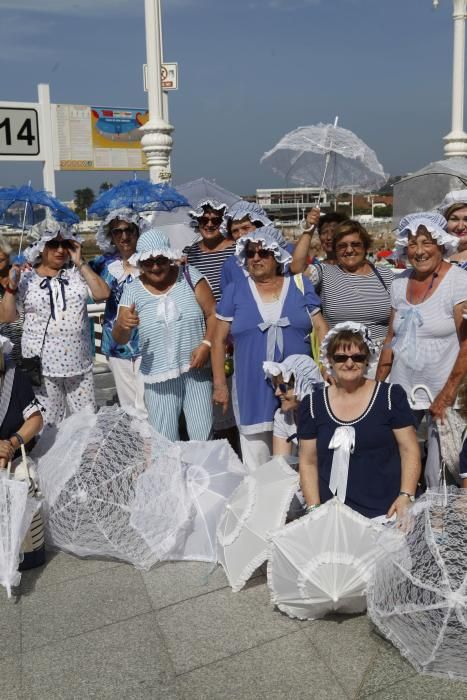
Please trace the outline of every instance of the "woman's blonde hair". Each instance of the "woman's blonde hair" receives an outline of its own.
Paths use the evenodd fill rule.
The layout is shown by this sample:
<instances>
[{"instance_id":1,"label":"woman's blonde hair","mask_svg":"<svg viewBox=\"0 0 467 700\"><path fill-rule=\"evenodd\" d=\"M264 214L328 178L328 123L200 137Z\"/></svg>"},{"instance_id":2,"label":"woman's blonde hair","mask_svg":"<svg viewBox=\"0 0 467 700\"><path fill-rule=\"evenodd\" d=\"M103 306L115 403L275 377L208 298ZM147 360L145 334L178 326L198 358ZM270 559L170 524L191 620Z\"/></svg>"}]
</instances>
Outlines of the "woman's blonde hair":
<instances>
[{"instance_id":1,"label":"woman's blonde hair","mask_svg":"<svg viewBox=\"0 0 467 700\"><path fill-rule=\"evenodd\" d=\"M4 253L5 255L9 256L12 252L12 247L6 238L6 237L0 234L0 251Z\"/></svg>"}]
</instances>

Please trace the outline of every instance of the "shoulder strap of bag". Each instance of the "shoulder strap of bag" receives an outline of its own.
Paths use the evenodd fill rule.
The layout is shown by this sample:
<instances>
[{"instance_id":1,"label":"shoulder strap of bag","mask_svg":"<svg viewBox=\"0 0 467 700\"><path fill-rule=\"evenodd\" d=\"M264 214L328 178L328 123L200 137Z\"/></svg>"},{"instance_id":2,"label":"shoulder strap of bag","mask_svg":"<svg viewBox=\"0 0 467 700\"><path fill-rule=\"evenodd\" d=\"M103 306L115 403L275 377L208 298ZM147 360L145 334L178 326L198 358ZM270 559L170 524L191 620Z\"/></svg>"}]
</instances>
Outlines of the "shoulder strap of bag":
<instances>
[{"instance_id":1,"label":"shoulder strap of bag","mask_svg":"<svg viewBox=\"0 0 467 700\"><path fill-rule=\"evenodd\" d=\"M0 399L0 426L4 420L9 407L10 402L11 398L13 385L15 374L15 366L9 363L6 370L3 382Z\"/></svg>"},{"instance_id":2,"label":"shoulder strap of bag","mask_svg":"<svg viewBox=\"0 0 467 700\"><path fill-rule=\"evenodd\" d=\"M384 288L386 292L390 295L390 292L381 274L373 263L369 262L368 264L369 264L375 275Z\"/></svg>"},{"instance_id":3,"label":"shoulder strap of bag","mask_svg":"<svg viewBox=\"0 0 467 700\"><path fill-rule=\"evenodd\" d=\"M189 270L188 265L184 264L183 266L182 264L182 269L184 276L186 280L193 292L195 292L195 288L193 284Z\"/></svg>"}]
</instances>

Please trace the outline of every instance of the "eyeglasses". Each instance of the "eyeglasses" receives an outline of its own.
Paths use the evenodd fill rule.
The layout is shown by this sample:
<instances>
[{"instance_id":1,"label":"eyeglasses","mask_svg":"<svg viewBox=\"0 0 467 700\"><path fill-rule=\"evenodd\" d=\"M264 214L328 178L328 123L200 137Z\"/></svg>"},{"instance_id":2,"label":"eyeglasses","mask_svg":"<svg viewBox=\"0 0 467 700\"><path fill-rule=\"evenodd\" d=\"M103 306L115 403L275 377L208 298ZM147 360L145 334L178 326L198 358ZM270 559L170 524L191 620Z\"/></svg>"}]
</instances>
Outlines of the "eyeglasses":
<instances>
[{"instance_id":1,"label":"eyeglasses","mask_svg":"<svg viewBox=\"0 0 467 700\"><path fill-rule=\"evenodd\" d=\"M154 258L149 258L141 261L141 265L144 267L151 268L155 265L159 266L163 266L167 264L169 261L168 257L162 256L158 256Z\"/></svg>"},{"instance_id":2,"label":"eyeglasses","mask_svg":"<svg viewBox=\"0 0 467 700\"><path fill-rule=\"evenodd\" d=\"M61 247L65 250L74 250L74 242L66 240L58 240L54 239L47 242L46 245L49 249L57 250Z\"/></svg>"},{"instance_id":3,"label":"eyeglasses","mask_svg":"<svg viewBox=\"0 0 467 700\"><path fill-rule=\"evenodd\" d=\"M345 250L350 247L353 250L359 250L363 248L363 243L360 241L352 241L354 242L344 243L340 243L336 245L336 250L340 252L346 251Z\"/></svg>"},{"instance_id":4,"label":"eyeglasses","mask_svg":"<svg viewBox=\"0 0 467 700\"><path fill-rule=\"evenodd\" d=\"M288 382L283 382L275 384L273 384L275 390L279 390L282 394L286 394L289 390L294 388L294 381L292 380Z\"/></svg>"},{"instance_id":5,"label":"eyeglasses","mask_svg":"<svg viewBox=\"0 0 467 700\"><path fill-rule=\"evenodd\" d=\"M273 254L272 251L265 249L254 249L248 248L246 251L246 258L251 259L253 259L257 254L260 259L265 259L269 257Z\"/></svg>"},{"instance_id":6,"label":"eyeglasses","mask_svg":"<svg viewBox=\"0 0 467 700\"><path fill-rule=\"evenodd\" d=\"M202 226L206 226L211 225L216 228L219 227L222 222L222 217L215 217L211 218L202 216L198 219L199 225Z\"/></svg>"},{"instance_id":7,"label":"eyeglasses","mask_svg":"<svg viewBox=\"0 0 467 700\"><path fill-rule=\"evenodd\" d=\"M343 364L349 359L351 359L353 363L359 364L365 362L368 356L363 353L347 354L342 353L338 353L333 355L333 361L338 364Z\"/></svg>"},{"instance_id":8,"label":"eyeglasses","mask_svg":"<svg viewBox=\"0 0 467 700\"><path fill-rule=\"evenodd\" d=\"M118 238L122 237L125 233L126 236L135 236L139 233L138 232L135 228L131 227L127 227L123 228L114 228L110 230L110 234L115 237Z\"/></svg>"}]
</instances>

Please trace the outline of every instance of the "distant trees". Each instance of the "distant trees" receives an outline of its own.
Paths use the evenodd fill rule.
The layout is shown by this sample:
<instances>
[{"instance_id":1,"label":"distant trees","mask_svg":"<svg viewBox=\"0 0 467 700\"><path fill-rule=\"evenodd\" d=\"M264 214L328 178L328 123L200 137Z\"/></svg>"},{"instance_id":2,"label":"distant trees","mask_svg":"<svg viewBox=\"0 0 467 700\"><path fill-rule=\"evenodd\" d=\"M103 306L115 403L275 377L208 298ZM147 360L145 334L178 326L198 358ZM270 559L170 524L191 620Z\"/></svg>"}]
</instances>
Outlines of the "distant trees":
<instances>
[{"instance_id":1,"label":"distant trees","mask_svg":"<svg viewBox=\"0 0 467 700\"><path fill-rule=\"evenodd\" d=\"M85 220L87 213L87 209L91 206L95 199L94 193L92 189L88 187L85 188L74 190L74 196L75 210L81 220Z\"/></svg>"},{"instance_id":2,"label":"distant trees","mask_svg":"<svg viewBox=\"0 0 467 700\"><path fill-rule=\"evenodd\" d=\"M99 196L113 187L113 184L109 182L105 181L99 186Z\"/></svg>"}]
</instances>

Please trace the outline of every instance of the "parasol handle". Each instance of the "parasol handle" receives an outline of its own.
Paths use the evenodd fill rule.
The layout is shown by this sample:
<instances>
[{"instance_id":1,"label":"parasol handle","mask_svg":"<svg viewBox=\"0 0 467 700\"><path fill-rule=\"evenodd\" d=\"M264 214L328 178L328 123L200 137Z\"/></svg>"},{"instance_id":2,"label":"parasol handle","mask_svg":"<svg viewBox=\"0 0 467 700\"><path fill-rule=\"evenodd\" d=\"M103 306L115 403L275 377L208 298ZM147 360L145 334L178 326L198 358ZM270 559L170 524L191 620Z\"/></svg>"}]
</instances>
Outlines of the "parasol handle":
<instances>
[{"instance_id":1,"label":"parasol handle","mask_svg":"<svg viewBox=\"0 0 467 700\"><path fill-rule=\"evenodd\" d=\"M329 164L332 147L332 135L331 134L328 151L326 152L326 156L324 172L320 188L318 200L318 205L319 207L321 197L324 189L324 185ZM333 128L336 129L338 122L338 116L336 116L334 121Z\"/></svg>"}]
</instances>

